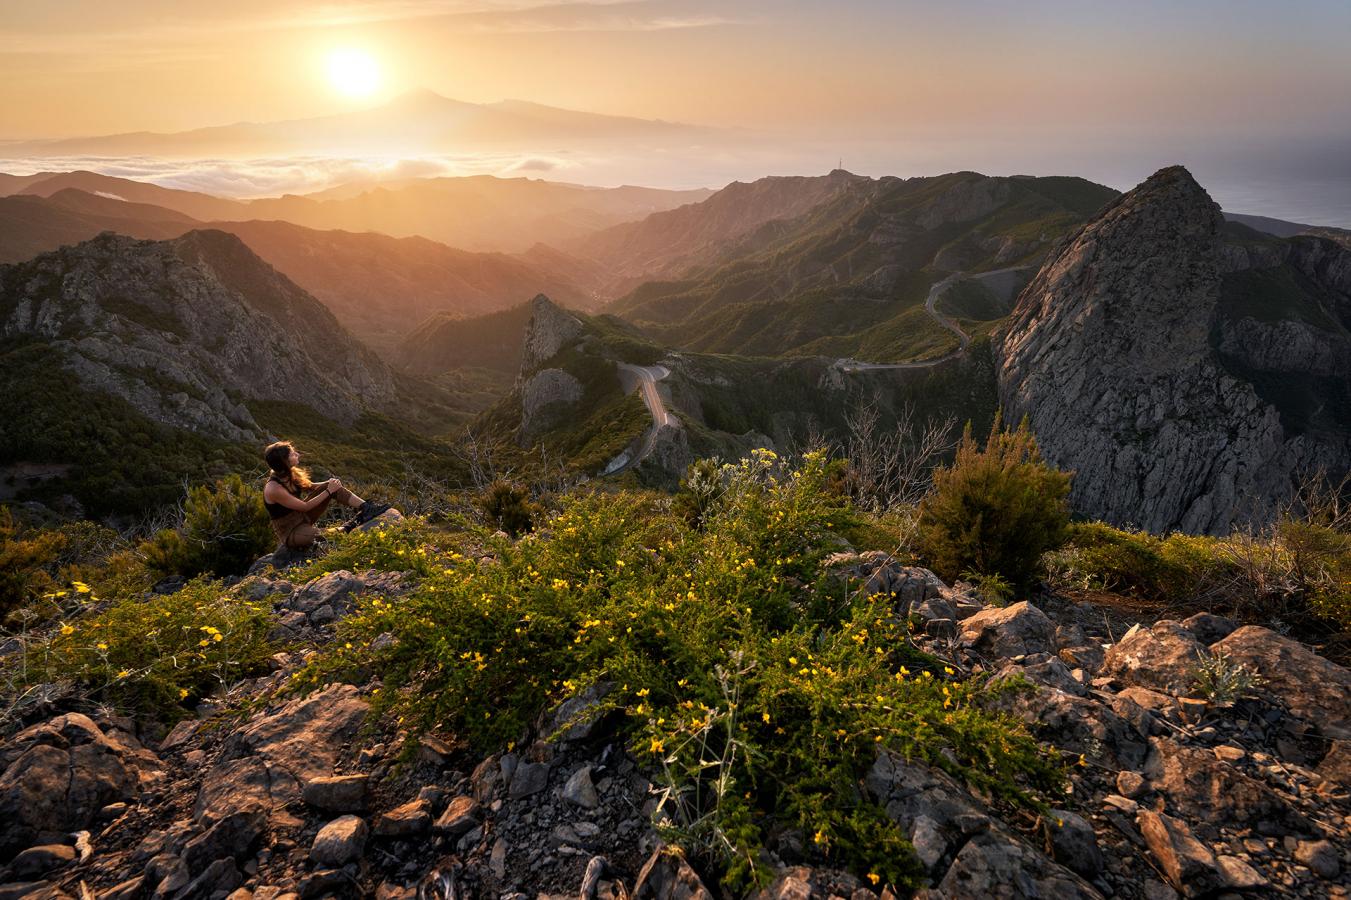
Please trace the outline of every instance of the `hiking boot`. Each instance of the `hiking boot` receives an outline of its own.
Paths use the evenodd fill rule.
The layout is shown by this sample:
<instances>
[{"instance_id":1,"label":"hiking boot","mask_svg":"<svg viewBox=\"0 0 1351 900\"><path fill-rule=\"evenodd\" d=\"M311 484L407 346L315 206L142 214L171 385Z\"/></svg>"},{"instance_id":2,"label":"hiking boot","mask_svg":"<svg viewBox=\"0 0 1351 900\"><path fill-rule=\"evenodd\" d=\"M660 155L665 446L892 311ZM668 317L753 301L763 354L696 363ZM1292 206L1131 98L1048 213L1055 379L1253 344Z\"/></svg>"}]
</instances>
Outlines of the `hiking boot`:
<instances>
[{"instance_id":1,"label":"hiking boot","mask_svg":"<svg viewBox=\"0 0 1351 900\"><path fill-rule=\"evenodd\" d=\"M349 532L357 527L370 521L392 508L390 505L368 500L363 503L354 517L342 526L344 531Z\"/></svg>"}]
</instances>

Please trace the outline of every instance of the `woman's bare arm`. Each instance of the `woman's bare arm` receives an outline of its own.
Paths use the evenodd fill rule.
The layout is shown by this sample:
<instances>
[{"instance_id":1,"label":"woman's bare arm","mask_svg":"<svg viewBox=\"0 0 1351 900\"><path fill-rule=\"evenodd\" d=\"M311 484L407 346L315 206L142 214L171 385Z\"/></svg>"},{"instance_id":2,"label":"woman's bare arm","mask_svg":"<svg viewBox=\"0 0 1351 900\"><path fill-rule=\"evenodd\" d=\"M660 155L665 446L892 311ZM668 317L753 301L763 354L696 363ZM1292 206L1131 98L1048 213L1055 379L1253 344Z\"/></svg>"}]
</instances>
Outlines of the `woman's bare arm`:
<instances>
[{"instance_id":1,"label":"woman's bare arm","mask_svg":"<svg viewBox=\"0 0 1351 900\"><path fill-rule=\"evenodd\" d=\"M293 510L308 512L319 506L328 496L327 483L325 483L326 489L318 493L308 501L299 498L289 492L279 483L270 481L264 488L264 499L269 502L279 504Z\"/></svg>"}]
</instances>

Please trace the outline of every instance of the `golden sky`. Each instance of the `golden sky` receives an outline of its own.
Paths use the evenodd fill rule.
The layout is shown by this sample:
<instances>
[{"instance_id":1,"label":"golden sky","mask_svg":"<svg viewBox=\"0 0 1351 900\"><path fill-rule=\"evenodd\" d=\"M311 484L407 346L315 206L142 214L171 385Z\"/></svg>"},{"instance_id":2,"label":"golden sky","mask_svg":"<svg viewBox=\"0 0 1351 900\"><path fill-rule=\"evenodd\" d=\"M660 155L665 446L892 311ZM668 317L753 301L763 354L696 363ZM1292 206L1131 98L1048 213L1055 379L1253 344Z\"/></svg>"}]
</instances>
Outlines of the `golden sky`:
<instances>
[{"instance_id":1,"label":"golden sky","mask_svg":"<svg viewBox=\"0 0 1351 900\"><path fill-rule=\"evenodd\" d=\"M792 0L583 0L569 4L522 0L398 0L357 2L170 0L0 0L0 138L57 137L140 130L170 131L234 122L307 117L369 105L418 87L470 102L517 98L574 109L802 134L831 130L844 138L901 134L979 134L987 131L1053 129L1056 134L1241 132L1340 127L1351 114L1350 4L1345 2L1250 3L1246 0L1110 3L1041 1L929 3L874 0L799 3ZM335 91L325 61L340 47L367 53L380 69L381 88L365 99Z\"/></svg>"}]
</instances>

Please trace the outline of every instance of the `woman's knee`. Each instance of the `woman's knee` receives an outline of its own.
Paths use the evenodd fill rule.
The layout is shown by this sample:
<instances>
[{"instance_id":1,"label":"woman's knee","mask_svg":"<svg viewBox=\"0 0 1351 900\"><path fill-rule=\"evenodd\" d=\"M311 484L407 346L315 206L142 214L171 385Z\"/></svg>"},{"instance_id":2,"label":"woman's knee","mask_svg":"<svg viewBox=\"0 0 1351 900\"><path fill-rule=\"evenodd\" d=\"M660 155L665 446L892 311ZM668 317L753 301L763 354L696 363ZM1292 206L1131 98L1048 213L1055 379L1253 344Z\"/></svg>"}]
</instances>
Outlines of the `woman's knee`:
<instances>
[{"instance_id":1,"label":"woman's knee","mask_svg":"<svg viewBox=\"0 0 1351 900\"><path fill-rule=\"evenodd\" d=\"M312 545L319 533L318 529L305 523L294 528L286 538L286 544L290 549L297 550L305 549Z\"/></svg>"}]
</instances>

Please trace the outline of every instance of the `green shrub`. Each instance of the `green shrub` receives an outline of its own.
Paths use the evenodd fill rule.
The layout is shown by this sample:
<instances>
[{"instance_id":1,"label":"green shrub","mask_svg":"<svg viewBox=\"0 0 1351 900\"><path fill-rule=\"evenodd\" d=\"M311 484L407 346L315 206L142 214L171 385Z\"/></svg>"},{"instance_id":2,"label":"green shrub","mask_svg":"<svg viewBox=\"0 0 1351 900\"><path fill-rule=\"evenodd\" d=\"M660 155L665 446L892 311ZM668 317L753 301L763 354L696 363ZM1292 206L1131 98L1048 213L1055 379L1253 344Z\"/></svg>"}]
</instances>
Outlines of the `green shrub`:
<instances>
[{"instance_id":1,"label":"green shrub","mask_svg":"<svg viewBox=\"0 0 1351 900\"><path fill-rule=\"evenodd\" d=\"M918 536L920 550L936 573L950 581L966 571L1003 576L1017 589L1028 588L1038 576L1041 554L1060 546L1066 535L1069 515L1066 501L1071 476L1043 463L1035 439L1024 421L1015 431L1005 431L997 418L984 449L978 448L968 424L951 466L934 471L934 490L921 501Z\"/></svg>"},{"instance_id":2,"label":"green shrub","mask_svg":"<svg viewBox=\"0 0 1351 900\"><path fill-rule=\"evenodd\" d=\"M996 574L989 575L976 572L967 572L962 574L961 578L971 583L979 594L984 602L997 606L1005 606L1015 593L1013 587L1008 580L1001 576Z\"/></svg>"},{"instance_id":3,"label":"green shrub","mask_svg":"<svg viewBox=\"0 0 1351 900\"><path fill-rule=\"evenodd\" d=\"M1062 587L1089 588L1124 593L1152 601L1194 604L1254 620L1351 631L1351 536L1339 527L1285 515L1270 527L1258 532L1238 532L1224 537L1177 534L1162 536L1116 528L1101 522L1072 524L1065 548L1047 554L1045 562L1054 583Z\"/></svg>"},{"instance_id":4,"label":"green shrub","mask_svg":"<svg viewBox=\"0 0 1351 900\"><path fill-rule=\"evenodd\" d=\"M8 506L0 506L0 617L53 589L56 562L67 543L65 536L55 531L25 529L16 523Z\"/></svg>"},{"instance_id":5,"label":"green shrub","mask_svg":"<svg viewBox=\"0 0 1351 900\"><path fill-rule=\"evenodd\" d=\"M514 538L533 529L534 519L540 512L539 507L531 501L529 489L520 484L498 479L485 488L478 502L479 508L494 525Z\"/></svg>"},{"instance_id":6,"label":"green shrub","mask_svg":"<svg viewBox=\"0 0 1351 900\"><path fill-rule=\"evenodd\" d=\"M650 763L668 794L660 813L667 833L729 884L746 885L761 877L759 850L772 836L795 831L809 861L836 864L899 886L915 886L917 869L905 835L859 793L858 784L882 748L944 768L1008 804L1036 808L1062 784L1060 764L1044 755L1022 725L989 703L997 691L979 679L958 680L954 671L905 647L904 626L881 599L843 591L823 573L822 559L838 546L836 530L850 515L827 489L827 466L821 454L810 454L800 469L789 472L766 450L722 471L723 492L705 511L705 528L697 528L663 499L644 494L573 491L559 497L560 511L518 542L495 541L490 564L429 547L426 577L398 601L366 597L294 685L297 690L364 671L381 673L373 704L415 735L432 728L448 728L485 753L514 745L547 708L594 687L636 755Z\"/></svg>"},{"instance_id":7,"label":"green shrub","mask_svg":"<svg viewBox=\"0 0 1351 900\"><path fill-rule=\"evenodd\" d=\"M174 594L118 601L104 611L62 624L43 642L25 649L20 678L26 684L69 679L88 691L89 695L129 712L176 718L188 713L185 705L245 676L261 671L272 650L265 638L271 624L269 603L247 601L221 593L218 585L200 578Z\"/></svg>"},{"instance_id":8,"label":"green shrub","mask_svg":"<svg viewBox=\"0 0 1351 900\"><path fill-rule=\"evenodd\" d=\"M239 475L231 475L210 486L200 485L190 489L185 502L182 525L176 530L162 530L142 545L141 550L150 569L165 575L179 575L189 578L205 573L218 576L242 574L256 558L272 549L276 541L259 487L247 484Z\"/></svg>"}]
</instances>

